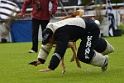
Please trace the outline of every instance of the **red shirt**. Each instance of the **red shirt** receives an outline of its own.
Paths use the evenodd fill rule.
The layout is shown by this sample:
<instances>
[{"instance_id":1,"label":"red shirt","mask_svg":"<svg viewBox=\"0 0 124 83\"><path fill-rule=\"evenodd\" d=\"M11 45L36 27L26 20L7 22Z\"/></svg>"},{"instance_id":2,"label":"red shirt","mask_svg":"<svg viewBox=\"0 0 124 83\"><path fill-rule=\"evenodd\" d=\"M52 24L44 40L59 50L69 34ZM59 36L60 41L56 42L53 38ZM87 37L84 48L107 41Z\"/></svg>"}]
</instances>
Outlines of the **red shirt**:
<instances>
[{"instance_id":1,"label":"red shirt","mask_svg":"<svg viewBox=\"0 0 124 83\"><path fill-rule=\"evenodd\" d=\"M36 10L37 6L38 8L38 3L37 2L38 0L25 0L25 1L22 7L22 14L24 15L26 12L27 7L31 4L32 4L32 9L33 7L32 11L32 14L33 18L40 20L50 20L51 14L50 16L49 9L49 2L53 3L52 4L52 11L51 9L53 15L57 10L58 4L58 0L39 0L40 1L40 5L41 9L40 10Z\"/></svg>"}]
</instances>

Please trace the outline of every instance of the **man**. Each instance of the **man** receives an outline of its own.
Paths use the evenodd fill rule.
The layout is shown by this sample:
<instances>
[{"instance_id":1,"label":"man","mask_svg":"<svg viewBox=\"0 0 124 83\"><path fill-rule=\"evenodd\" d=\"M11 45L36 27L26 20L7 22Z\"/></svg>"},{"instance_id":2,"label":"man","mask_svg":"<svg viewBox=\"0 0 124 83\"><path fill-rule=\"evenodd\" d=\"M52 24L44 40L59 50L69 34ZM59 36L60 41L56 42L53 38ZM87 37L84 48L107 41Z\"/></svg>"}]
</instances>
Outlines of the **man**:
<instances>
[{"instance_id":1,"label":"man","mask_svg":"<svg viewBox=\"0 0 124 83\"><path fill-rule=\"evenodd\" d=\"M44 64L51 49L53 45L53 43L56 43L56 47L54 53L52 57L49 65L48 68L39 71L42 72L47 72L53 70L55 70L59 64L60 61L64 56L69 41L74 41L72 42L79 40L77 39L81 39L82 40L78 49L77 56L80 61L88 64L96 66L101 67L102 71L105 71L107 69L108 61L108 55L103 56L103 55L95 51L94 49L98 41L99 37L100 30L99 29L98 25L92 20L88 18L82 18L79 17L75 18L70 18L54 23L50 23L48 24L46 29L44 30L42 36L43 34L42 46L40 51L38 55L38 60L36 61L31 62L30 64L32 64L36 66L40 64Z\"/></svg>"},{"instance_id":2,"label":"man","mask_svg":"<svg viewBox=\"0 0 124 83\"><path fill-rule=\"evenodd\" d=\"M1 25L0 30L1 42L3 43L7 42L7 38L9 34L11 21L14 19L15 19L15 18L17 14L20 10L18 6L16 6L18 5L13 2L8 0L1 0L0 3L0 27Z\"/></svg>"},{"instance_id":3,"label":"man","mask_svg":"<svg viewBox=\"0 0 124 83\"><path fill-rule=\"evenodd\" d=\"M33 15L32 22L32 47L30 51L29 49L29 53L36 53L38 50L38 35L40 24L42 29L42 31L47 27L45 26L49 23L52 13L53 15L56 11L58 6L58 0L25 0L23 5L22 7L22 11L19 15L18 13L19 16L24 16L26 12L27 7L32 4L33 9L32 12L32 17ZM49 4L51 1L52 7L50 11L49 7Z\"/></svg>"},{"instance_id":4,"label":"man","mask_svg":"<svg viewBox=\"0 0 124 83\"><path fill-rule=\"evenodd\" d=\"M114 49L112 45L111 44L110 45L108 41L100 37L99 37L98 41L94 49L96 51L103 54L103 55L107 55L115 51L114 50ZM62 20L69 18L73 18L77 17L77 16L82 18L82 17L84 14L84 10L78 10L74 11L71 15L66 16L61 19ZM76 52L75 54L76 50L76 43L75 42L71 43L73 42L69 42L72 49L73 49L72 52L73 50L73 55L70 61L74 61L74 57L76 56ZM62 59L62 73L66 72L65 71L64 59ZM93 21L99 26L100 26L100 22L97 20ZM76 62L78 67L81 67L80 62L79 64L78 59Z\"/></svg>"},{"instance_id":5,"label":"man","mask_svg":"<svg viewBox=\"0 0 124 83\"><path fill-rule=\"evenodd\" d=\"M114 52L114 49L112 45L111 44L110 45L108 41L100 37L99 37L98 41L94 49L98 52L103 54L104 55L108 55L110 53ZM62 20L70 18L75 18L77 16L81 17L81 19L84 14L84 10L80 10L82 9L74 11L71 15L66 16L61 19ZM97 20L93 21L99 26L100 26L100 22ZM76 46L75 42L73 45L75 44L75 46L73 47L77 47Z\"/></svg>"}]
</instances>

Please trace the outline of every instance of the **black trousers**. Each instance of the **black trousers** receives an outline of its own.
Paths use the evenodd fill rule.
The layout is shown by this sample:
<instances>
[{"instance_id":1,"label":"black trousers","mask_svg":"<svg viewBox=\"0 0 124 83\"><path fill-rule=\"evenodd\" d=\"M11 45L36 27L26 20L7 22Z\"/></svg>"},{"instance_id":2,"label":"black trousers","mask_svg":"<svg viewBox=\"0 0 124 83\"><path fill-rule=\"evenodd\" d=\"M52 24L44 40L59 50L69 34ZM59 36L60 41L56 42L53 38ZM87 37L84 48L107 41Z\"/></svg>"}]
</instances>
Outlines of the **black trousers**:
<instances>
[{"instance_id":1,"label":"black trousers","mask_svg":"<svg viewBox=\"0 0 124 83\"><path fill-rule=\"evenodd\" d=\"M40 24L41 26L41 30L43 31L46 27L49 22L49 20L40 20L33 18L32 21L32 50L36 51L37 53L38 49L38 35ZM42 36L42 35L41 34L41 36Z\"/></svg>"},{"instance_id":2,"label":"black trousers","mask_svg":"<svg viewBox=\"0 0 124 83\"><path fill-rule=\"evenodd\" d=\"M95 47L98 41L99 37L99 33L100 33L99 29L96 29L95 31L94 29L92 33L88 33L87 35L82 37L81 40L82 40L78 49L77 56L79 60L85 63L90 63L93 57L94 57L95 51L94 52L95 48Z\"/></svg>"}]
</instances>

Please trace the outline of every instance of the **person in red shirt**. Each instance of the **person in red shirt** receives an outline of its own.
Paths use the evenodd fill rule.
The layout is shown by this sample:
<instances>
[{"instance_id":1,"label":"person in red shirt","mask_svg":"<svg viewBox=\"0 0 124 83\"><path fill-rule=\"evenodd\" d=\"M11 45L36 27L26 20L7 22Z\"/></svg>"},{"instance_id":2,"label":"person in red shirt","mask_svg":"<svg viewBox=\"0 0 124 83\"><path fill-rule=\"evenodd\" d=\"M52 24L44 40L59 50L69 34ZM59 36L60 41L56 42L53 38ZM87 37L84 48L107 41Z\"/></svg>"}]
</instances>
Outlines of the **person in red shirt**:
<instances>
[{"instance_id":1,"label":"person in red shirt","mask_svg":"<svg viewBox=\"0 0 124 83\"><path fill-rule=\"evenodd\" d=\"M51 18L51 16L53 13L54 15L57 10L58 4L58 0L25 0L22 6L22 10L21 13L17 14L20 16L24 16L26 14L26 10L28 6L32 4L32 47L30 51L29 49L29 53L36 53L38 50L38 37L39 27L41 24L42 32L46 27L46 26L49 22ZM51 10L49 7L50 2L52 5Z\"/></svg>"}]
</instances>

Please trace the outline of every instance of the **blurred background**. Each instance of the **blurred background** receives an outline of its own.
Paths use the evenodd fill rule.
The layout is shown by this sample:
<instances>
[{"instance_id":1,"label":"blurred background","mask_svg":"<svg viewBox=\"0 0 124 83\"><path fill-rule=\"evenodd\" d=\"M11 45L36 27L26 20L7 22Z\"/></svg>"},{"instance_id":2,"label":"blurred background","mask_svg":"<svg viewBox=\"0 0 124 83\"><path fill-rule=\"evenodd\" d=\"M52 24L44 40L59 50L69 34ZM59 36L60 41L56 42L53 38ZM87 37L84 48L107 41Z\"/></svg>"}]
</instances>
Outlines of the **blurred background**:
<instances>
[{"instance_id":1,"label":"blurred background","mask_svg":"<svg viewBox=\"0 0 124 83\"><path fill-rule=\"evenodd\" d=\"M100 35L104 37L119 36L123 35L124 33L124 0L58 0L58 6L57 11L53 16L52 14L52 18L50 22L55 22L60 20L62 18L60 17L66 16L72 14L72 12L77 10L81 9L85 10L85 15L84 13L83 17L87 17L92 19L95 20L99 20L101 24L99 28L100 28ZM8 36L5 39L7 40L4 42L30 42L31 40L31 22L32 14L31 16L32 6L30 5L27 10L26 13L28 14L24 17L18 17L14 19L16 20L11 23L11 30ZM24 0L13 0L15 4L16 3L19 7L21 12L21 8L24 2ZM114 28L114 31L109 27L112 22L114 22L114 24L112 24ZM43 39L39 36L39 41L41 41ZM109 6L113 7L112 8L112 10L109 10ZM111 14L113 14L114 17L108 16ZM39 34L40 36L42 32L39 31ZM111 3L108 3L108 1L111 1ZM2 41L1 39L0 41ZM112 5L109 5L110 4Z\"/></svg>"}]
</instances>

